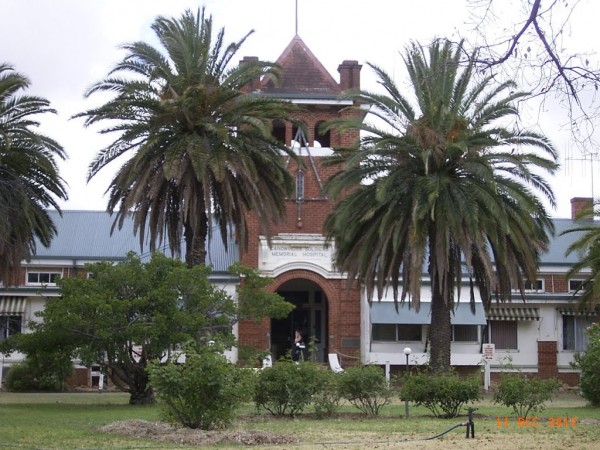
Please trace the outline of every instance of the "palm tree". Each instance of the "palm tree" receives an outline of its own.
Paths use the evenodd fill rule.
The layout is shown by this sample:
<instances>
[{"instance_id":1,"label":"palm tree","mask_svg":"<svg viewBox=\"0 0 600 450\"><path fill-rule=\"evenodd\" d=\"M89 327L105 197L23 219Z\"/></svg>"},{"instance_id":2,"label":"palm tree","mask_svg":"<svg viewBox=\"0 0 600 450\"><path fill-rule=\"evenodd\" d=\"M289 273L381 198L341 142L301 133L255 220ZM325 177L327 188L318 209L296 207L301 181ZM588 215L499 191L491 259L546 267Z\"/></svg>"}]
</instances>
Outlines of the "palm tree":
<instances>
[{"instance_id":1,"label":"palm tree","mask_svg":"<svg viewBox=\"0 0 600 450\"><path fill-rule=\"evenodd\" d=\"M564 234L576 232L582 234L567 248L567 255L576 252L580 255L579 259L566 274L567 278L579 275L585 270L589 270L585 277L581 286L575 293L581 294L578 299L579 307L584 310L592 310L600 304L600 228L597 223L593 221L594 217L600 214L600 205L597 201L596 204L590 204L590 207L582 210L576 217L577 222L575 226L562 233Z\"/></svg>"},{"instance_id":2,"label":"palm tree","mask_svg":"<svg viewBox=\"0 0 600 450\"><path fill-rule=\"evenodd\" d=\"M63 179L59 176L56 158L65 159L64 149L53 139L35 130L40 124L34 117L38 115L55 112L50 106L49 100L35 96L19 95L20 91L29 87L30 81L8 64L0 64L0 274L0 280L6 283L17 282L9 277L24 259L29 259L36 251L36 241L47 247L56 233L56 229L46 209L54 208L61 212L57 201L68 199Z\"/></svg>"},{"instance_id":3,"label":"palm tree","mask_svg":"<svg viewBox=\"0 0 600 450\"><path fill-rule=\"evenodd\" d=\"M384 70L370 63L387 95L362 91L351 96L360 104L367 104L380 126L352 119L332 122L328 126L363 131L360 141L354 148L340 149L328 163L343 167L326 186L332 196L341 198L325 224L330 239L335 239L337 266L366 287L370 302L375 291L381 300L387 286L391 286L395 302L409 300L415 308L419 308L424 270L428 274L431 287L430 367L433 372L444 372L450 368L451 313L455 300L459 301L463 274L469 278L471 305L475 300L475 286L487 306L493 298L508 300L514 287L523 291L524 279L535 280L539 252L547 248L549 232L553 232L553 226L543 204L534 194L539 191L554 207L554 197L549 185L539 173L557 170L557 154L550 142L540 134L506 128L507 119L518 114L514 103L525 95L513 92L513 82L494 85L492 76L474 82L471 64L460 66L461 47L446 41L434 41L428 49L416 44L409 47L404 58L416 102L414 108Z\"/></svg>"},{"instance_id":4,"label":"palm tree","mask_svg":"<svg viewBox=\"0 0 600 450\"><path fill-rule=\"evenodd\" d=\"M126 217L133 214L135 231L139 233L142 248L148 232L151 251L167 236L172 252L179 255L181 239L185 238L187 262L189 266L206 263L206 240L210 238L213 220L217 221L224 243L231 227L235 227L236 239L244 246L247 233L246 213L253 210L267 231L269 222L280 219L284 213L284 199L293 185L281 153L290 151L271 136L271 121L287 118L292 104L245 92L251 82L263 76L277 77L275 65L257 61L246 61L235 67L230 67L230 62L251 32L239 41L225 46L223 28L213 37L212 19L203 9L195 14L188 10L179 19L158 17L151 26L162 47L158 49L141 41L122 46L128 53L110 72L108 77L88 89L87 96L99 92L116 93L115 97L98 107L79 114L88 126L99 122L110 123L101 133L119 133L115 141L99 152L89 169L88 180L118 157L129 154L128 159L115 175L109 187L108 211L116 214L115 224L121 227Z\"/></svg>"}]
</instances>

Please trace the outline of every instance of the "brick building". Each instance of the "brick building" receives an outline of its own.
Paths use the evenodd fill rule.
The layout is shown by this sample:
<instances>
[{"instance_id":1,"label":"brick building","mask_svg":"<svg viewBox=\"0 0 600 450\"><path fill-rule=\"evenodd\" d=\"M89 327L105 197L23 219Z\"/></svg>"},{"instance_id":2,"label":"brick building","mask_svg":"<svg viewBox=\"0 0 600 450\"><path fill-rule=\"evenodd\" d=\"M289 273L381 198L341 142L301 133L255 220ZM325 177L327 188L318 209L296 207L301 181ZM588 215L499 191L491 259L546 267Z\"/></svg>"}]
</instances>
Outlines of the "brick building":
<instances>
[{"instance_id":1,"label":"brick building","mask_svg":"<svg viewBox=\"0 0 600 450\"><path fill-rule=\"evenodd\" d=\"M297 104L300 108L297 117L306 124L303 132L288 123L274 123L273 134L293 148L304 163L301 167L289 158L288 166L296 181L296 192L286 202L287 218L281 223L273 224L271 244L257 221L250 218L248 248L239 248L232 240L225 249L217 237L210 242L208 250L213 282L232 293L239 282L227 273L228 266L238 260L275 279L271 288L297 306L286 319L239 323L236 330L240 344L268 351L277 359L291 348L294 330L301 330L306 340L314 343L313 357L324 362L328 353L338 353L343 365L361 362L388 365L394 370L403 369L406 362L404 348L411 347L410 366L426 363L428 358L429 304L431 296L426 275L423 282L422 305L418 313L402 304L397 313L390 296L370 305L359 288L348 288L346 277L331 265L335 244L326 242L322 224L334 204L323 193L322 186L333 172L322 164L322 157L332 154L333 148L350 144L359 138L357 133L324 132L319 126L329 120L357 113L348 111L351 101L341 99L340 94L346 90L360 88L360 64L349 59L338 66L339 81L333 78L300 38L295 36L276 62L282 67L282 83L276 86L267 80L255 80L249 88L258 95L274 96ZM539 277L535 284L528 286L524 301L516 292L511 303L494 306L486 312L479 302L473 315L467 305L458 304L453 315L452 364L466 370L479 370L483 362L483 349L486 342L495 344L494 357L490 360L492 379L510 363L516 368L540 376L557 376L572 385L578 381L578 372L570 367L575 352L586 348L585 328L596 319L596 311L577 311L574 293L583 279L567 279L565 275L578 255L565 256L566 250L578 234L559 234L573 226L573 218L554 220L557 232L540 263ZM112 219L103 211L65 211L62 217L51 211L59 233L49 249L39 247L35 257L24 265L17 284L0 288L0 340L15 332L27 332L27 324L51 297L60 295L53 280L58 276L70 276L83 268L85 262L122 259L129 250L140 250L130 222L111 236ZM23 355L14 354L2 359L3 369L22 359ZM572 199L573 215L591 199ZM229 357L236 362L239 353L234 349Z\"/></svg>"}]
</instances>

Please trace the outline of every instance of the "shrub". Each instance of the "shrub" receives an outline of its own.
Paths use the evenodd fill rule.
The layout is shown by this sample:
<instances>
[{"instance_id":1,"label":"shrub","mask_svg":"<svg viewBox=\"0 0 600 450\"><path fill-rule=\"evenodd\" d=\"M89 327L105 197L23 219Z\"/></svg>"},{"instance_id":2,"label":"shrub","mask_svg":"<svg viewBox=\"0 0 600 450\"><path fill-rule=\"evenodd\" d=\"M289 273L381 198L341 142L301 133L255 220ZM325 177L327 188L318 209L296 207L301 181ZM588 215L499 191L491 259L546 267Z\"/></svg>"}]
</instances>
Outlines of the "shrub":
<instances>
[{"instance_id":1,"label":"shrub","mask_svg":"<svg viewBox=\"0 0 600 450\"><path fill-rule=\"evenodd\" d=\"M189 428L211 429L228 427L234 418L237 407L250 399L249 392L252 381L253 371L238 367L228 362L226 358L215 349L205 347L197 352L187 348L185 364L177 364L173 362L162 365L158 362L154 362L149 365L150 382L156 390L163 418L169 422L178 423Z\"/></svg>"},{"instance_id":2,"label":"shrub","mask_svg":"<svg viewBox=\"0 0 600 450\"><path fill-rule=\"evenodd\" d=\"M27 359L21 363L13 365L8 372L4 381L7 390L15 392L48 391L53 392L65 390L67 378L73 374L73 366L70 358L54 357L44 357L44 355L33 354L27 357Z\"/></svg>"},{"instance_id":3,"label":"shrub","mask_svg":"<svg viewBox=\"0 0 600 450\"><path fill-rule=\"evenodd\" d=\"M383 372L379 367L372 365L350 367L339 375L339 384L341 396L346 399L363 413L375 416L379 415L382 408L391 402L391 391Z\"/></svg>"},{"instance_id":4,"label":"shrub","mask_svg":"<svg viewBox=\"0 0 600 450\"><path fill-rule=\"evenodd\" d=\"M312 396L318 392L324 372L319 365L308 362L297 364L287 360L279 360L271 367L261 370L258 375L254 392L254 402L258 410L262 408L274 415L289 415L293 416L303 411L312 401Z\"/></svg>"},{"instance_id":5,"label":"shrub","mask_svg":"<svg viewBox=\"0 0 600 450\"><path fill-rule=\"evenodd\" d=\"M446 418L452 418L458 416L463 405L467 403L476 401L480 399L479 386L479 381L477 377L460 378L458 375L452 373L448 374L432 375L422 373L412 376L402 387L400 391L400 399L413 402L418 406L423 405L437 417Z\"/></svg>"},{"instance_id":6,"label":"shrub","mask_svg":"<svg viewBox=\"0 0 600 450\"><path fill-rule=\"evenodd\" d=\"M494 402L508 407L512 407L515 414L519 417L526 418L530 412L538 412L543 410L545 402L551 399L556 390L560 387L560 382L556 379L527 378L523 373L510 373L501 375L498 385L494 393Z\"/></svg>"},{"instance_id":7,"label":"shrub","mask_svg":"<svg viewBox=\"0 0 600 450\"><path fill-rule=\"evenodd\" d=\"M342 396L341 395L339 382L341 379L340 375L327 370L322 372L320 383L318 390L313 396L313 405L316 416L320 418L331 416L337 413L341 405Z\"/></svg>"},{"instance_id":8,"label":"shrub","mask_svg":"<svg viewBox=\"0 0 600 450\"><path fill-rule=\"evenodd\" d=\"M593 406L600 406L600 323L595 323L586 330L588 337L588 345L585 353L575 354L575 366L581 370L580 386L584 398L589 401Z\"/></svg>"}]
</instances>

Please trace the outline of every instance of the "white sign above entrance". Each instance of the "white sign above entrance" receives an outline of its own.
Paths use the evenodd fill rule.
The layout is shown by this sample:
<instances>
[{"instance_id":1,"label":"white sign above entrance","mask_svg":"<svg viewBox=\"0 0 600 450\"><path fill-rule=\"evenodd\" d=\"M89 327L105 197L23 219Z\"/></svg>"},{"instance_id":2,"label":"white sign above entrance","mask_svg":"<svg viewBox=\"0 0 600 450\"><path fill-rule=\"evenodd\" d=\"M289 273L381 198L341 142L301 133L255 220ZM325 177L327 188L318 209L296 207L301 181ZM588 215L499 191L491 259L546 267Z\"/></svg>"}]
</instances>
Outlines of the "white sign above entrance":
<instances>
[{"instance_id":1,"label":"white sign above entrance","mask_svg":"<svg viewBox=\"0 0 600 450\"><path fill-rule=\"evenodd\" d=\"M333 258L333 244L327 245L324 236L317 234L282 234L272 237L270 249L265 237L260 236L259 266L260 270L271 275L277 275L283 271L304 268L310 270L320 269L319 272L329 273L333 271L332 256Z\"/></svg>"}]
</instances>

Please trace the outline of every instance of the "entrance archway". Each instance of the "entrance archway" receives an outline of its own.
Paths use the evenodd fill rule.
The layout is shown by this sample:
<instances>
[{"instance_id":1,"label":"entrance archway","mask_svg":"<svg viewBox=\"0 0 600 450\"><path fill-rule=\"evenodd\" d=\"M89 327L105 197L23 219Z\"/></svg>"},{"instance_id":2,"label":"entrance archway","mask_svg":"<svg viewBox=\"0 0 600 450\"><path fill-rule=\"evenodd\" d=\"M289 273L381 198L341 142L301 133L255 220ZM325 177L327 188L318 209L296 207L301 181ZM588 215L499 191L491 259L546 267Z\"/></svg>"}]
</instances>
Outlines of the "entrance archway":
<instances>
[{"instance_id":1,"label":"entrance archway","mask_svg":"<svg viewBox=\"0 0 600 450\"><path fill-rule=\"evenodd\" d=\"M328 345L327 340L328 335L327 324L327 298L323 290L314 282L304 279L295 279L282 284L276 292L296 307L285 319L271 319L271 331L270 335L272 356L276 359L288 354L292 347L295 329L299 329L302 333L306 344L309 350L309 357L324 363Z\"/></svg>"}]
</instances>

